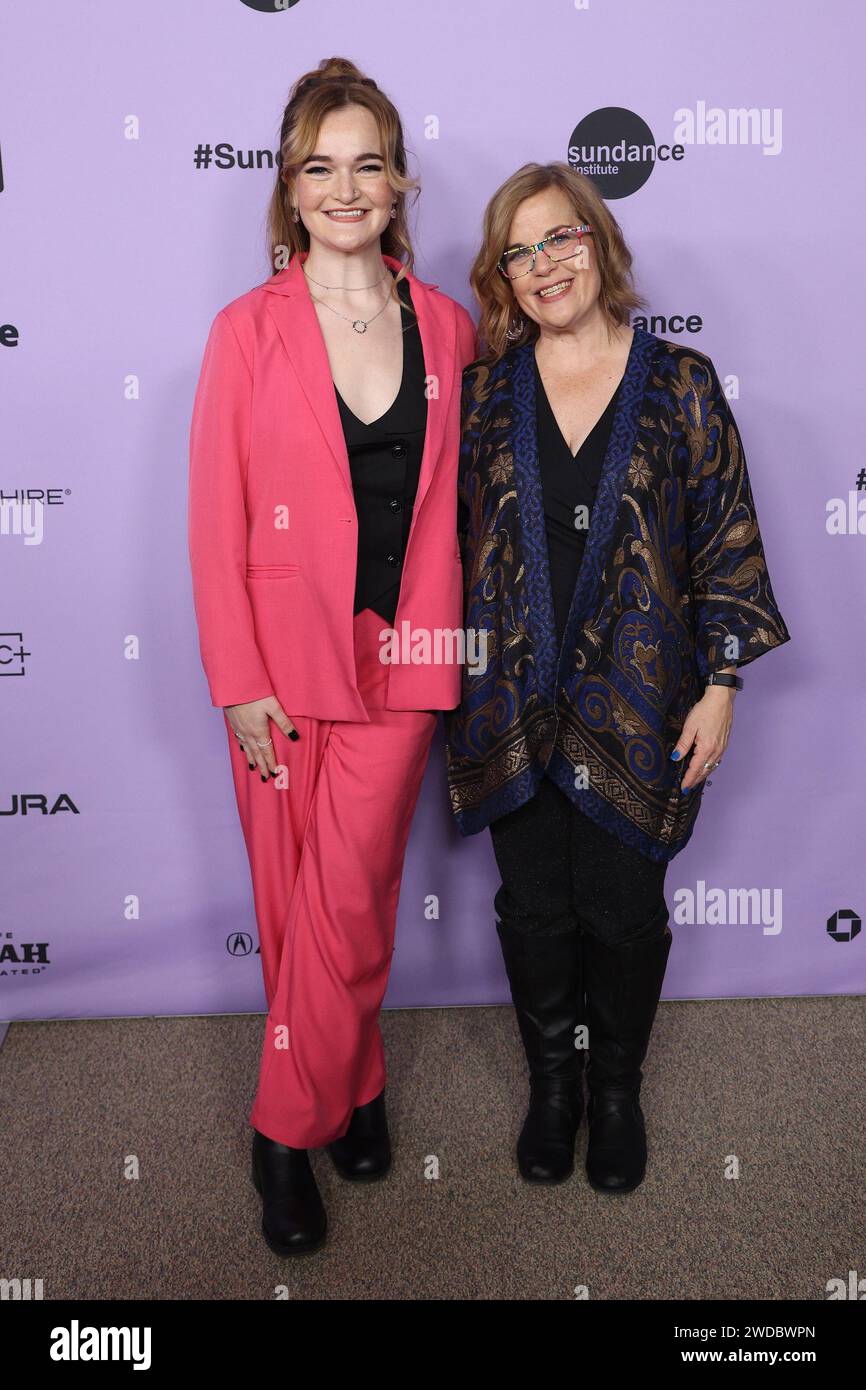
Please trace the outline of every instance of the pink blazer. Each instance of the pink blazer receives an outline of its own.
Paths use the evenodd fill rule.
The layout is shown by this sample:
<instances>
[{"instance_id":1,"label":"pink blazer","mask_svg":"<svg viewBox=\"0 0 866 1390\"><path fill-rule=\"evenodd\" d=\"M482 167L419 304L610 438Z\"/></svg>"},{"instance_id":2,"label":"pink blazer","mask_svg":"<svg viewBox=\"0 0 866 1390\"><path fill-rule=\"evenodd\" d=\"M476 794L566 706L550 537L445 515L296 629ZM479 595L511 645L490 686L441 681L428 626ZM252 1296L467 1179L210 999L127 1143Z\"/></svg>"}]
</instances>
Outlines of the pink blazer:
<instances>
[{"instance_id":1,"label":"pink blazer","mask_svg":"<svg viewBox=\"0 0 866 1390\"><path fill-rule=\"evenodd\" d=\"M202 659L213 704L220 707L276 694L287 714L365 722L368 718L357 688L354 658L353 619L358 527L348 458L324 340L301 265L304 253L267 281L226 305L212 321L194 401L190 432L188 537L194 600ZM417 315L428 377L428 423L395 623L395 631L462 628L462 574L456 534L461 371L477 354L474 324L462 306L410 273L409 284ZM461 668L455 662L416 664L407 659L390 664L387 703L391 709L451 709L459 703Z\"/></svg>"}]
</instances>

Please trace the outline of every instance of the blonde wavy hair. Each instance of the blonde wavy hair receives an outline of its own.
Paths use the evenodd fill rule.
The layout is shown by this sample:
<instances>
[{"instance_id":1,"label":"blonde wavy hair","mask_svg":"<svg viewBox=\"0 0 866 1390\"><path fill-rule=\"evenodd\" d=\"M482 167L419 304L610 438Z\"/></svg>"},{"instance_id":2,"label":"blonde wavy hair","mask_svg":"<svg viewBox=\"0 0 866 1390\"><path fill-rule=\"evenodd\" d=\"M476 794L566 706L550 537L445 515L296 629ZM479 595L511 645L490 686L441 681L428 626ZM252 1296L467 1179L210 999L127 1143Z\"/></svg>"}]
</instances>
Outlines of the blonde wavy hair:
<instances>
[{"instance_id":1,"label":"blonde wavy hair","mask_svg":"<svg viewBox=\"0 0 866 1390\"><path fill-rule=\"evenodd\" d=\"M533 320L525 320L519 337L510 339L506 336L514 314L515 302L509 283L498 269L498 262L509 244L509 230L518 207L526 199L553 186L561 190L570 201L577 221L588 223L592 229L592 241L601 282L599 300L609 325L627 325L629 312L648 303L635 291L631 269L632 257L619 226L593 182L564 162L530 163L521 167L498 188L488 203L484 216L482 245L471 268L470 283L481 310L478 332L483 361L497 361L507 350L535 340L540 330Z\"/></svg>"},{"instance_id":2,"label":"blonde wavy hair","mask_svg":"<svg viewBox=\"0 0 866 1390\"><path fill-rule=\"evenodd\" d=\"M302 221L293 221L288 185L315 149L322 121L329 112L353 105L365 108L374 116L381 139L385 174L396 195L396 213L380 237L381 250L402 263L391 289L396 298L397 283L415 263L408 228L407 195L414 192L416 201L420 191L417 180L407 175L407 162L402 123L394 105L373 80L348 59L333 57L321 60L317 69L305 73L293 84L282 118L279 141L281 162L268 213L267 232L268 257L272 270L279 268L278 261L290 262L300 252L309 250L309 235Z\"/></svg>"}]
</instances>

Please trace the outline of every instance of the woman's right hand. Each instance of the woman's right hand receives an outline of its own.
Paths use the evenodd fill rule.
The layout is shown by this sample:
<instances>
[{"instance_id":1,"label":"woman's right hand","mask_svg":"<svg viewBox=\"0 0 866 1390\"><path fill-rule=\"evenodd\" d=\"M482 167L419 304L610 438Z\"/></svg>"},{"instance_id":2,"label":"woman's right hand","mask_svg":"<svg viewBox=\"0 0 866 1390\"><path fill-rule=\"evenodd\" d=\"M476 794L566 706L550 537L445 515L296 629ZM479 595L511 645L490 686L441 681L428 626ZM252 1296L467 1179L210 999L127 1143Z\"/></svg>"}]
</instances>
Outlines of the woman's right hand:
<instances>
[{"instance_id":1,"label":"woman's right hand","mask_svg":"<svg viewBox=\"0 0 866 1390\"><path fill-rule=\"evenodd\" d=\"M273 721L288 738L298 740L298 733L274 695L261 699L225 707L224 712L233 731L252 765L258 768L264 778L276 772L278 765L275 755L269 720Z\"/></svg>"}]
</instances>

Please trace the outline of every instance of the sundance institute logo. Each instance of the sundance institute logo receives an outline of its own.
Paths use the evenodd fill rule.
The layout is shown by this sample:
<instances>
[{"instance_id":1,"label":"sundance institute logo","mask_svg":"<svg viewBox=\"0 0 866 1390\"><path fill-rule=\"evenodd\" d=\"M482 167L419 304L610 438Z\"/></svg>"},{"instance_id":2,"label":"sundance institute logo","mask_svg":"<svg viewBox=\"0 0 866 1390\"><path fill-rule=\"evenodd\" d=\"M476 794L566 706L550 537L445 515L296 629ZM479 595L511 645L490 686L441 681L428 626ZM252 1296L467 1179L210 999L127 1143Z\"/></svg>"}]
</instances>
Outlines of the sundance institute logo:
<instances>
[{"instance_id":1,"label":"sundance institute logo","mask_svg":"<svg viewBox=\"0 0 866 1390\"><path fill-rule=\"evenodd\" d=\"M568 162L577 171L592 179L605 200L630 196L644 185L649 178L657 160L682 158L682 146L675 150L669 145L657 144L649 125L635 112L619 107L599 108L585 116L573 130L568 147Z\"/></svg>"}]
</instances>

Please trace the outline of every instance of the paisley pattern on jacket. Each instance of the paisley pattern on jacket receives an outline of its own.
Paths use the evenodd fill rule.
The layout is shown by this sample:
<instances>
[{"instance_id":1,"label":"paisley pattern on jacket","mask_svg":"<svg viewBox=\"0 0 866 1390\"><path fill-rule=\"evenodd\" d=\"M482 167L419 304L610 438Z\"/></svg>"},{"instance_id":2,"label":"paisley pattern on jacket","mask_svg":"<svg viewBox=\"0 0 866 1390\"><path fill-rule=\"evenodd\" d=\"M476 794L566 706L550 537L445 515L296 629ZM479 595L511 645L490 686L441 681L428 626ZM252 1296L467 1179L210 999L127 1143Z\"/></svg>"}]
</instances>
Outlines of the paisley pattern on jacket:
<instances>
[{"instance_id":1,"label":"paisley pattern on jacket","mask_svg":"<svg viewBox=\"0 0 866 1390\"><path fill-rule=\"evenodd\" d=\"M448 775L452 806L461 834L473 834L532 797L545 773L593 820L655 861L667 861L688 843L701 804L704 782L683 797L678 788L692 753L676 764L669 759L690 707L701 697L708 672L746 663L791 639L773 596L739 432L710 357L635 327L561 650L557 646L537 448L532 343L510 350L495 364L478 362L463 372L463 421L458 499L467 629L486 636L486 667L464 667L461 706L446 716Z\"/></svg>"}]
</instances>

